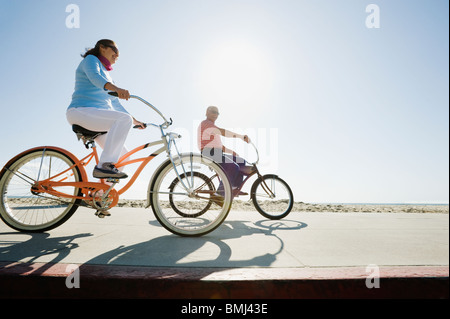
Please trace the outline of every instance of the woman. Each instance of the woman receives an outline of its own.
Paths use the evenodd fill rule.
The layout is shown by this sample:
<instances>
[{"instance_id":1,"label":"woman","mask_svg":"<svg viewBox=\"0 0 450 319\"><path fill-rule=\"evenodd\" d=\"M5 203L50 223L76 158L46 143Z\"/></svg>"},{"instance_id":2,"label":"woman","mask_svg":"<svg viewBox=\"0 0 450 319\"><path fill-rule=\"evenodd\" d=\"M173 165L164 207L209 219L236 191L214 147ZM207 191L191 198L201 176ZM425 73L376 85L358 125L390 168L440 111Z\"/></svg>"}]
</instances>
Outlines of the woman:
<instances>
[{"instance_id":1,"label":"woman","mask_svg":"<svg viewBox=\"0 0 450 319\"><path fill-rule=\"evenodd\" d=\"M76 70L75 90L72 96L72 101L67 110L66 114L68 122L72 125L76 124L92 131L107 131L108 133L95 138L96 143L103 149L99 162L92 173L95 178L127 178L127 174L118 170L114 165L127 150L124 144L127 136L133 124L145 129L145 124L137 120L128 113L116 97L109 95L107 91L113 91L117 93L119 98L128 100L130 95L127 90L117 87L110 76L109 72L119 56L119 50L112 40L104 39L97 42L94 48L88 50L82 55L83 59Z\"/></svg>"}]
</instances>

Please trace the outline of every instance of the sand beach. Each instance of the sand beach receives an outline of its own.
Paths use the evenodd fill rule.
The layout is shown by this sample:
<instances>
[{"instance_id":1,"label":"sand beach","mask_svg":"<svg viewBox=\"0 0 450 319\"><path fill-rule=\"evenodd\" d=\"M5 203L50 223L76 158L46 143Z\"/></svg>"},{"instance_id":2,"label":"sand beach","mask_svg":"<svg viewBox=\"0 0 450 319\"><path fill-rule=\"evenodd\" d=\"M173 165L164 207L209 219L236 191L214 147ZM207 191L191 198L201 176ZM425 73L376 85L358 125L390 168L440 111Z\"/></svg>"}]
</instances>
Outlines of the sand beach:
<instances>
[{"instance_id":1,"label":"sand beach","mask_svg":"<svg viewBox=\"0 0 450 319\"><path fill-rule=\"evenodd\" d=\"M449 214L449 204L350 204L342 203L344 204L334 203L330 204L295 202L291 212L314 213L320 212L333 213L432 213ZM124 199L120 199L116 207L146 208L147 204L147 200ZM236 199L233 202L231 209L237 211L256 211L252 201L247 199L247 201ZM37 200L34 198L9 198L10 203L21 204L29 204ZM50 199L38 199L41 205L54 205L58 203ZM278 205L285 207L286 203L279 203L271 201L267 204L267 208L274 208ZM163 204L164 207L170 208L169 201ZM192 208L192 202L188 204Z\"/></svg>"},{"instance_id":2,"label":"sand beach","mask_svg":"<svg viewBox=\"0 0 450 319\"><path fill-rule=\"evenodd\" d=\"M323 212L346 213L436 213L449 214L449 205L412 204L319 204L313 203L295 202L292 212L302 212L306 213L311 212ZM232 210L245 211L255 211L252 201L233 200ZM116 207L127 207L142 208L146 206L146 200L139 200L121 199Z\"/></svg>"}]
</instances>

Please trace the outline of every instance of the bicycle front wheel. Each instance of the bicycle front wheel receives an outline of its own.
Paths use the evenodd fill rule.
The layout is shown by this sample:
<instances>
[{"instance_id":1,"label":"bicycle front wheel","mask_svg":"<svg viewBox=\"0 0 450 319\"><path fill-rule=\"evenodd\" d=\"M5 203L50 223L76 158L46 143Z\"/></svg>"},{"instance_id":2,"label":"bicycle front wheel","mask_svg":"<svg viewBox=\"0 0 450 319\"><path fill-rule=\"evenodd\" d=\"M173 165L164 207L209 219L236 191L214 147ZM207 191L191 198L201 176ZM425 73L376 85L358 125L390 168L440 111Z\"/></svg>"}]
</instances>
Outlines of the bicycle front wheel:
<instances>
[{"instance_id":1,"label":"bicycle front wheel","mask_svg":"<svg viewBox=\"0 0 450 319\"><path fill-rule=\"evenodd\" d=\"M78 207L80 199L58 197L42 191L36 191L37 182L55 177L55 181L76 182L81 181L81 174L71 158L55 149L37 148L21 154L14 160L5 166L0 177L0 217L10 227L17 230L27 232L42 232L55 228L68 220ZM59 192L76 196L82 196L81 189L71 186L58 187Z\"/></svg>"},{"instance_id":2,"label":"bicycle front wheel","mask_svg":"<svg viewBox=\"0 0 450 319\"><path fill-rule=\"evenodd\" d=\"M194 154L184 154L172 161L168 160L160 166L153 179L150 189L150 203L157 219L163 227L175 234L182 236L201 236L214 230L224 221L231 207L232 197L230 184L225 173L218 164L210 159ZM217 191L221 182L222 184L221 191Z\"/></svg>"},{"instance_id":3,"label":"bicycle front wheel","mask_svg":"<svg viewBox=\"0 0 450 319\"><path fill-rule=\"evenodd\" d=\"M276 175L265 175L254 182L251 191L252 200L255 207L261 215L272 220L276 220L284 218L291 212L294 202L293 194L288 184Z\"/></svg>"}]
</instances>

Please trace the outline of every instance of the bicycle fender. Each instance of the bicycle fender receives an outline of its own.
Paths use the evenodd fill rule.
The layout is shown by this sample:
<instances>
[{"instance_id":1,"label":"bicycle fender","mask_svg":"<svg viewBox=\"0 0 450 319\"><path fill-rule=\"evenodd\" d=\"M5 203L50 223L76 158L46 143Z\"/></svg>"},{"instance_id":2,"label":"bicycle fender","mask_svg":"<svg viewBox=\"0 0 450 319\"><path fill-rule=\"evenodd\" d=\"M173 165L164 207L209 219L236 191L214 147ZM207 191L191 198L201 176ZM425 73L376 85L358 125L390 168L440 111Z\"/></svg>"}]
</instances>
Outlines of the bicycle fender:
<instances>
[{"instance_id":1,"label":"bicycle fender","mask_svg":"<svg viewBox=\"0 0 450 319\"><path fill-rule=\"evenodd\" d=\"M7 162L0 172L0 179L1 179L5 172L7 168L13 164L17 159L29 153L39 150L52 150L65 155L71 159L76 165L79 170L81 177L83 181L87 181L88 179L86 172L84 168L80 163L77 157L70 152L64 149L58 147L52 146L38 146L40 147L36 147L32 148L20 153Z\"/></svg>"}]
</instances>

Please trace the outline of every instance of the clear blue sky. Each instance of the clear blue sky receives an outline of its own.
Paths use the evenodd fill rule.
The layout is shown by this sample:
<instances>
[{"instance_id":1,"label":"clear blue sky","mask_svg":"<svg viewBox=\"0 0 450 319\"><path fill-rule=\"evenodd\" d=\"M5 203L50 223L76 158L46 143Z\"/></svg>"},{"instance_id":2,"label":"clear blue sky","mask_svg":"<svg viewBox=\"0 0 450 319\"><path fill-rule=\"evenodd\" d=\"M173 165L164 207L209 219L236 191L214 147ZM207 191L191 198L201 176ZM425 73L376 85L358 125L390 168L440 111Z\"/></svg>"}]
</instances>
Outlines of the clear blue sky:
<instances>
[{"instance_id":1,"label":"clear blue sky","mask_svg":"<svg viewBox=\"0 0 450 319\"><path fill-rule=\"evenodd\" d=\"M183 151L197 150L195 142L196 125L203 119L207 105L218 105L221 113L217 125L250 134L261 149L261 170L265 173L277 173L292 186L297 201L312 202L449 203L449 33L449 2L445 0L372 0L368 1L356 0L270 0L70 1L0 0L0 102L1 166L22 150L40 145L61 145L80 157L87 152L77 140L65 118L65 112L73 91L75 70L86 47L91 47L101 38L113 38L120 50L120 57L111 74L117 85L149 100L174 121L174 129L183 134ZM143 174L143 178L124 198L144 198L148 182L158 162L154 162ZM131 131L127 144L130 148L158 138L158 131ZM135 101L122 103L138 119L149 122L158 117ZM380 9L380 28L366 28L366 5L377 4ZM77 4L80 10L80 28L66 28L66 5ZM253 153L247 152L241 143L226 139L224 143L251 158Z\"/></svg>"}]
</instances>

